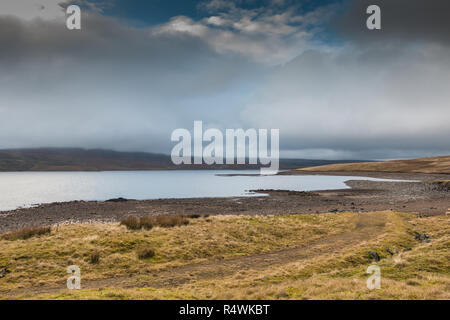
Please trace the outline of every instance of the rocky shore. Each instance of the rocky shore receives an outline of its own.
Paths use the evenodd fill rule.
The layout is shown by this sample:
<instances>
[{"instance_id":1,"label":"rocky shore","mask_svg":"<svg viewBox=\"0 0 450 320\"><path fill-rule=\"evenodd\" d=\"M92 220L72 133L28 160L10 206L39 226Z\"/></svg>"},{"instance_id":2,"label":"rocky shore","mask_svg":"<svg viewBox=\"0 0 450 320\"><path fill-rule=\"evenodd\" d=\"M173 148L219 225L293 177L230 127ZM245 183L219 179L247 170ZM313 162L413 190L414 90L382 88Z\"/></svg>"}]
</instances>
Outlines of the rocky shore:
<instances>
[{"instance_id":1,"label":"rocky shore","mask_svg":"<svg viewBox=\"0 0 450 320\"><path fill-rule=\"evenodd\" d=\"M90 202L78 201L63 203L44 204L33 208L21 209L12 211L0 212L0 233L11 231L31 226L58 225L73 223L115 222L127 216L169 215L174 214L230 215L269 215L352 212L364 212L390 210L415 213L421 216L436 215L444 215L450 207L450 191L436 188L430 180L443 179L449 179L449 176L437 175L407 174L378 174L376 178L393 178L413 181L383 181L351 180L346 182L350 188L338 190L325 190L310 192L301 192L278 190L255 190L268 196L251 197L178 199L168 199L137 201L124 199L102 202L94 201ZM371 173L371 177L377 174Z\"/></svg>"}]
</instances>

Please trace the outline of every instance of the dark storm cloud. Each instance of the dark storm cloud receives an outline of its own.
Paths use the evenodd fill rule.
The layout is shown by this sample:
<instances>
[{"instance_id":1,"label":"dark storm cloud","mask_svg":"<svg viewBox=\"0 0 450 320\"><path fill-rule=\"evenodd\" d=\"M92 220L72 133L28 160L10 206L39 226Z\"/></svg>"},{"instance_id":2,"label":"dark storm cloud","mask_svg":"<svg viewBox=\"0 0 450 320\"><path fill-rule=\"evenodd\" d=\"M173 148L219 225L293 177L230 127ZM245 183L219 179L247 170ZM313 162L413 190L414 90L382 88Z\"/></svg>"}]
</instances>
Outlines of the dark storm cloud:
<instances>
[{"instance_id":1,"label":"dark storm cloud","mask_svg":"<svg viewBox=\"0 0 450 320\"><path fill-rule=\"evenodd\" d=\"M432 41L442 43L450 43L450 1L446 0L434 0L430 1L424 0L352 0L348 5L349 7L343 15L336 16L335 25L344 38L369 43L375 43L393 40L418 41ZM382 15L382 30L374 32L367 29L366 24L367 17L366 10L371 5L379 5Z\"/></svg>"},{"instance_id":2,"label":"dark storm cloud","mask_svg":"<svg viewBox=\"0 0 450 320\"><path fill-rule=\"evenodd\" d=\"M125 150L170 151L170 131L181 126L190 126L195 119L209 119L221 111L208 113L212 95L221 94L225 100L214 105L225 109L234 99L222 93L249 82L261 73L261 69L256 70L253 63L244 58L221 56L206 42L199 37L186 33L169 33L154 29L137 29L121 24L115 20L91 14L83 18L83 29L79 32L67 31L63 20L46 21L40 20L25 21L12 17L0 17L0 106L0 127L1 147L72 146L115 148ZM227 114L221 114L222 120L233 116L233 107L229 107Z\"/></svg>"},{"instance_id":3,"label":"dark storm cloud","mask_svg":"<svg viewBox=\"0 0 450 320\"><path fill-rule=\"evenodd\" d=\"M434 155L449 152L450 50L446 1L435 0L424 8L425 1L354 1L345 15L335 6L317 6L314 10L301 13L291 6L294 1L268 0L269 7L261 7L254 0L251 7L242 5L245 1L228 2L220 0L208 1L207 16L197 19L179 15L158 26L136 28L132 23L100 15L98 10L83 12L82 31L68 31L57 6L41 20L32 19L34 7L25 13L15 6L17 0L8 0L11 16L0 15L0 148L54 146L108 148L127 150L169 152L172 146L170 135L174 128L191 128L194 120L203 120L206 126L221 128L280 128L282 154L299 157L354 158L373 158ZM366 30L366 9L368 4L379 4L382 10L382 31ZM323 22L334 16L340 38L328 43L320 42ZM56 0L44 0L55 5Z\"/></svg>"},{"instance_id":4,"label":"dark storm cloud","mask_svg":"<svg viewBox=\"0 0 450 320\"><path fill-rule=\"evenodd\" d=\"M259 92L243 112L243 117L249 120L249 125L279 127L284 138L280 146L292 154L322 154L328 157L383 158L443 154L450 153L449 103L450 99L450 2L446 1L353 1L348 13L334 16L334 22L341 37L342 45L321 50L311 50L300 55L274 72ZM369 31L366 26L366 7L377 3L382 9L382 30Z\"/></svg>"}]
</instances>

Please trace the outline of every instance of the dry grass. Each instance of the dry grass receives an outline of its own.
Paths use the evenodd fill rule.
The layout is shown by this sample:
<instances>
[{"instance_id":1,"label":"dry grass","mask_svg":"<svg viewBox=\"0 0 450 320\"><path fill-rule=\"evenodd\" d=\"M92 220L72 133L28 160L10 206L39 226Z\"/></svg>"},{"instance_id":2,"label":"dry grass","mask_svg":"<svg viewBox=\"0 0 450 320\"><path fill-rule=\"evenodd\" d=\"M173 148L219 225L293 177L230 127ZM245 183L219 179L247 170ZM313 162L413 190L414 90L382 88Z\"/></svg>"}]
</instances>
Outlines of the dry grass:
<instances>
[{"instance_id":1,"label":"dry grass","mask_svg":"<svg viewBox=\"0 0 450 320\"><path fill-rule=\"evenodd\" d=\"M142 226L139 218L135 217L126 217L121 220L120 224L125 226L130 230L138 230L142 229Z\"/></svg>"},{"instance_id":2,"label":"dry grass","mask_svg":"<svg viewBox=\"0 0 450 320\"><path fill-rule=\"evenodd\" d=\"M146 247L142 247L137 250L137 254L138 258L142 260L147 259L153 258L155 255L155 251L151 248Z\"/></svg>"},{"instance_id":3,"label":"dry grass","mask_svg":"<svg viewBox=\"0 0 450 320\"><path fill-rule=\"evenodd\" d=\"M178 226L184 226L189 224L189 220L185 216L179 215L172 215L168 216L151 216L138 218L136 217L127 217L121 220L120 224L126 226L130 230L139 230L141 229L150 230L154 227L171 228ZM200 216L195 216L196 219Z\"/></svg>"},{"instance_id":4,"label":"dry grass","mask_svg":"<svg viewBox=\"0 0 450 320\"><path fill-rule=\"evenodd\" d=\"M2 239L9 240L9 241L18 240L25 240L33 237L45 235L51 233L51 227L29 227L27 228L26 228L15 231L2 235Z\"/></svg>"},{"instance_id":5,"label":"dry grass","mask_svg":"<svg viewBox=\"0 0 450 320\"><path fill-rule=\"evenodd\" d=\"M100 253L99 251L95 251L93 252L92 252L89 258L90 263L93 264L98 264L100 261Z\"/></svg>"},{"instance_id":6,"label":"dry grass","mask_svg":"<svg viewBox=\"0 0 450 320\"><path fill-rule=\"evenodd\" d=\"M300 171L323 172L381 172L404 173L417 173L440 174L450 174L450 156L443 156L441 157L436 157L405 160L398 160L382 162L351 163L349 164L338 164L328 165L298 169Z\"/></svg>"},{"instance_id":7,"label":"dry grass","mask_svg":"<svg viewBox=\"0 0 450 320\"><path fill-rule=\"evenodd\" d=\"M69 225L41 238L17 242L0 241L0 266L8 267L11 271L0 283L0 297L8 291L9 297L51 299L450 299L450 237L448 233L450 225L448 217L417 218L413 215L390 212L379 212L364 214L351 213L308 215L293 215L270 217L220 216L193 220L184 228L156 228L135 232L114 224L100 225ZM69 292L63 289L35 294L36 288L57 287L66 279L65 267L72 264L80 266L83 275L82 284L100 282L91 289ZM369 250L376 251L382 259L378 264L382 271L382 290L370 291L366 288L366 270L371 262L366 253ZM265 258L264 254L282 252L304 247L297 255L277 255L283 259ZM423 243L414 239L414 231L430 234L431 243ZM89 263L87 258L96 249L103 258L96 264ZM155 284L169 279L182 279L176 286ZM140 287L146 283L156 283L145 288ZM396 254L389 254L385 247Z\"/></svg>"}]
</instances>

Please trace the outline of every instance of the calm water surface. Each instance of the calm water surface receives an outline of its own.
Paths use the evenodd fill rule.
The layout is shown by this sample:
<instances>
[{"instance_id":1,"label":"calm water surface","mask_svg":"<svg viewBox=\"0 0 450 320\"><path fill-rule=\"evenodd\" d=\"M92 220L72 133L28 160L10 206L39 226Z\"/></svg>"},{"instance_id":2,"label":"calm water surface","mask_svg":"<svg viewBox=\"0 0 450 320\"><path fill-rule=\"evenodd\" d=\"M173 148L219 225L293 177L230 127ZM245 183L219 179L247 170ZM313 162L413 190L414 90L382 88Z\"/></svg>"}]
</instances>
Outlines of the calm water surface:
<instances>
[{"instance_id":1,"label":"calm water surface","mask_svg":"<svg viewBox=\"0 0 450 320\"><path fill-rule=\"evenodd\" d=\"M133 171L111 172L24 172L0 173L0 211L15 209L19 207L28 207L36 204L80 200L97 200L102 201L113 198L121 197L140 200L166 198L226 197L241 196L255 196L247 190L262 189L278 189L304 191L347 188L343 181L354 179L356 177L330 176L237 176L229 177L217 176L217 174L241 173L246 174L258 174L259 170L235 171L213 170L215 171ZM376 180L378 179L363 178L367 180Z\"/></svg>"}]
</instances>

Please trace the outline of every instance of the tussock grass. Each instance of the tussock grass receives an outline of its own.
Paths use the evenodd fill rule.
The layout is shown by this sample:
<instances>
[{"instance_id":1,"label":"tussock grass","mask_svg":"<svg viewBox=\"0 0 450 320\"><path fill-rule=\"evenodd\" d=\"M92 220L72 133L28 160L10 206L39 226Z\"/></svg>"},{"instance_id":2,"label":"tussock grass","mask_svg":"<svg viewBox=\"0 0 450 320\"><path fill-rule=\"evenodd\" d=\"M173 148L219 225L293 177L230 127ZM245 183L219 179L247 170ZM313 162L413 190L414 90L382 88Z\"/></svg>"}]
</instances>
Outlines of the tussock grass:
<instances>
[{"instance_id":1,"label":"tussock grass","mask_svg":"<svg viewBox=\"0 0 450 320\"><path fill-rule=\"evenodd\" d=\"M93 252L92 252L89 258L89 262L92 264L98 264L100 261L100 253L99 251L95 251Z\"/></svg>"},{"instance_id":2,"label":"tussock grass","mask_svg":"<svg viewBox=\"0 0 450 320\"><path fill-rule=\"evenodd\" d=\"M450 218L443 216L418 219L415 215L385 211L387 212L297 215L253 217L243 216L214 216L207 219L195 219L183 228L154 228L137 232L114 224L92 225L72 225L61 227L57 232L23 242L0 240L0 266L8 267L11 272L0 283L0 293L10 290L11 297L49 299L450 299ZM35 288L42 286L56 287L66 280L65 268L72 263L81 267L84 281L111 279L110 284L103 282L99 288L77 291L44 292L36 295ZM372 262L367 253L370 249L381 256L382 290L369 291L366 287L366 269ZM279 252L297 248L306 249L284 261L271 260L271 264L254 264L260 254ZM173 286L141 288L143 284L173 278L178 267L189 268L177 276L186 279ZM219 263L247 257L244 268L227 268ZM414 232L428 233L432 240L429 244L414 240ZM90 263L86 257L97 250L102 258L97 264ZM205 266L200 271L188 266ZM367 239L361 235L371 235Z\"/></svg>"},{"instance_id":3,"label":"tussock grass","mask_svg":"<svg viewBox=\"0 0 450 320\"><path fill-rule=\"evenodd\" d=\"M51 227L27 227L29 228L24 228L19 230L7 233L1 236L2 238L3 239L11 241L18 240L26 240L33 237L44 235L51 233Z\"/></svg>"},{"instance_id":4,"label":"tussock grass","mask_svg":"<svg viewBox=\"0 0 450 320\"><path fill-rule=\"evenodd\" d=\"M151 248L146 247L142 247L137 250L137 254L138 258L142 260L152 258L155 256L155 251Z\"/></svg>"},{"instance_id":5,"label":"tussock grass","mask_svg":"<svg viewBox=\"0 0 450 320\"><path fill-rule=\"evenodd\" d=\"M121 225L125 226L130 230L142 230L140 229L150 230L154 227L171 228L178 226L184 226L189 224L189 220L185 216L179 215L172 215L168 216L151 216L138 218L136 217L127 217L121 220Z\"/></svg>"},{"instance_id":6,"label":"tussock grass","mask_svg":"<svg viewBox=\"0 0 450 320\"><path fill-rule=\"evenodd\" d=\"M135 217L126 217L121 220L120 224L125 226L130 230L138 230L142 229L142 226L139 218Z\"/></svg>"}]
</instances>

